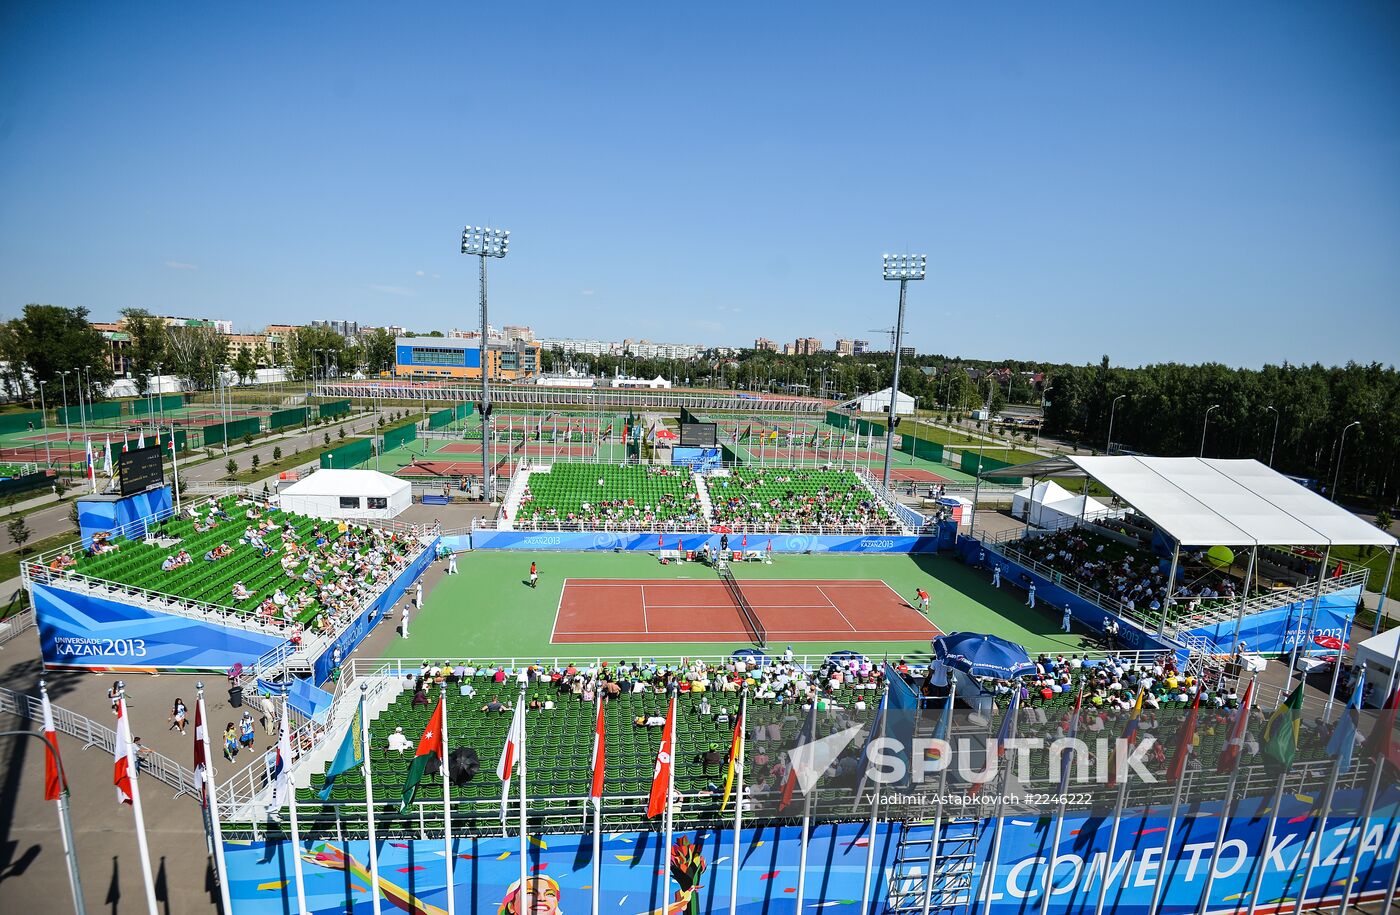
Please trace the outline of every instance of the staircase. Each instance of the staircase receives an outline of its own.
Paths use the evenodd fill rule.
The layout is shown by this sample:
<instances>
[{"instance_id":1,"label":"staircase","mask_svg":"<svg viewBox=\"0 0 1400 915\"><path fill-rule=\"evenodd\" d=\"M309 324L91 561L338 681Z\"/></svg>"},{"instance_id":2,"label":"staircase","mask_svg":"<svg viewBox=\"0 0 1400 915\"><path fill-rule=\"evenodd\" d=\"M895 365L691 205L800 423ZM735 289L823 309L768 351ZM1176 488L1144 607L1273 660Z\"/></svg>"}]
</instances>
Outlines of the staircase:
<instances>
[{"instance_id":1,"label":"staircase","mask_svg":"<svg viewBox=\"0 0 1400 915\"><path fill-rule=\"evenodd\" d=\"M727 471L715 471L710 474L695 474L694 478L702 517L707 526L714 524L714 516L711 499L708 490L708 478L712 475L722 473L727 475Z\"/></svg>"},{"instance_id":2,"label":"staircase","mask_svg":"<svg viewBox=\"0 0 1400 915\"><path fill-rule=\"evenodd\" d=\"M517 520L522 500L526 491L532 470L547 472L551 469L549 465L523 465L512 475L503 504L503 514L498 526L499 530L510 530L513 526L513 521Z\"/></svg>"},{"instance_id":3,"label":"staircase","mask_svg":"<svg viewBox=\"0 0 1400 915\"><path fill-rule=\"evenodd\" d=\"M976 818L944 818L939 831L935 832L935 821L916 821L906 824L901 834L889 880L888 912L906 915L965 915L972 900L972 888L979 823ZM927 869L936 837L937 843L937 865L931 878Z\"/></svg>"}]
</instances>

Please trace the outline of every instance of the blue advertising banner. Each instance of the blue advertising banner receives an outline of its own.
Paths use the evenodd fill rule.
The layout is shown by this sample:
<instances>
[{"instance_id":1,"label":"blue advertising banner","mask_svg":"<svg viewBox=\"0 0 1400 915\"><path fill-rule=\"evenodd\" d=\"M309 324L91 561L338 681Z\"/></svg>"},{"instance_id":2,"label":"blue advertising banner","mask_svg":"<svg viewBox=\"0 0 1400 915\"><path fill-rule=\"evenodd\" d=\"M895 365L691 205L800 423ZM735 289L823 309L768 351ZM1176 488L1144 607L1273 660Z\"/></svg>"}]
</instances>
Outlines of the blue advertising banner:
<instances>
[{"instance_id":1,"label":"blue advertising banner","mask_svg":"<svg viewBox=\"0 0 1400 915\"><path fill-rule=\"evenodd\" d=\"M411 585L424 573L436 556L437 540L435 540L415 561L396 578L384 592L362 611L359 615L313 663L313 679L315 683L322 683L329 678L335 662L335 651L339 647L341 659L349 657L350 652L354 650L393 607Z\"/></svg>"},{"instance_id":2,"label":"blue advertising banner","mask_svg":"<svg viewBox=\"0 0 1400 915\"><path fill-rule=\"evenodd\" d=\"M121 498L78 498L77 503L79 527L84 547L91 547L91 538L94 533L113 531L143 519L161 519L172 513L172 494L169 485ZM144 524L126 531L129 537L144 536Z\"/></svg>"},{"instance_id":3,"label":"blue advertising banner","mask_svg":"<svg viewBox=\"0 0 1400 915\"><path fill-rule=\"evenodd\" d=\"M249 664L284 641L281 637L164 613L108 599L35 582L32 591L44 663L49 668L144 672L224 672L236 663Z\"/></svg>"},{"instance_id":4,"label":"blue advertising banner","mask_svg":"<svg viewBox=\"0 0 1400 915\"><path fill-rule=\"evenodd\" d=\"M1361 597L1361 585L1322 596L1315 609L1313 599L1297 601L1246 616L1241 623L1240 638L1251 651L1270 653L1291 651L1295 644L1300 644L1303 651L1322 651L1313 640L1319 636L1332 636L1342 641L1348 641L1351 622ZM1221 653L1233 651L1234 620L1226 620L1195 629L1192 633L1214 641Z\"/></svg>"},{"instance_id":5,"label":"blue advertising banner","mask_svg":"<svg viewBox=\"0 0 1400 915\"><path fill-rule=\"evenodd\" d=\"M989 914L1040 912L1048 861L1054 857L1051 912L1092 912L1107 872L1107 910L1119 915L1147 915L1159 869L1167 867L1161 912L1165 915L1236 912L1251 893L1258 868L1264 867L1258 912L1290 911L1301 889L1309 910L1325 898L1334 905L1349 873L1352 855L1362 856L1355 891L1370 901L1383 897L1396 864L1400 825L1394 819L1396 794L1392 791L1361 831L1354 816L1330 817L1321 831L1312 815L1313 799L1287 796L1270 834L1266 798L1246 799L1230 821L1216 866L1210 900L1202 900L1219 823L1218 816L1179 817L1170 849L1164 856L1161 842L1168 821L1165 815L1133 815L1122 818L1112 861L1106 861L1112 818L1066 816L1059 847L1051 850L1054 833L1053 817L1004 819L1000 859L991 878ZM1339 791L1336 809L1355 810L1362 791ZM978 860L990 863L992 830L984 827L977 851ZM1318 863L1307 888L1300 886L1314 845L1318 845ZM977 867L973 895L985 892L990 866Z\"/></svg>"},{"instance_id":6,"label":"blue advertising banner","mask_svg":"<svg viewBox=\"0 0 1400 915\"><path fill-rule=\"evenodd\" d=\"M695 472L704 472L721 468L723 463L720 448L678 447L672 449L672 465L689 467Z\"/></svg>"},{"instance_id":7,"label":"blue advertising banner","mask_svg":"<svg viewBox=\"0 0 1400 915\"><path fill-rule=\"evenodd\" d=\"M380 893L384 910L440 915L447 910L443 840L398 838L379 842L377 887L368 869L367 841L308 840L302 843L307 910L314 915L372 912L371 890ZM734 852L730 830L676 831L673 846L683 849L686 866L672 885L673 899L663 907L662 836L658 833L606 833L602 843L600 898L603 911L625 914L674 912L709 915L727 914ZM798 827L745 829L741 837L738 903L740 913L796 915L795 898L800 831ZM868 849L867 823L818 824L809 843L805 909L821 911L833 906L848 913L858 910ZM592 835L548 834L533 838L528 852L536 915L580 914L591 910ZM283 915L296 900L290 842L225 841L230 897L239 915ZM519 838L495 836L454 840L454 904L457 912L514 913L506 903L519 882ZM884 873L892 865L899 824L882 824L876 836L872 900L884 900Z\"/></svg>"},{"instance_id":8,"label":"blue advertising banner","mask_svg":"<svg viewBox=\"0 0 1400 915\"><path fill-rule=\"evenodd\" d=\"M472 533L472 548L479 549L580 551L654 551L660 548L698 550L707 542L713 550L719 548L719 535L706 533L561 532L539 531L478 531ZM728 535L730 549L771 550L776 553L877 553L898 554L936 552L939 537L888 535L844 536L785 534L735 534Z\"/></svg>"}]
</instances>

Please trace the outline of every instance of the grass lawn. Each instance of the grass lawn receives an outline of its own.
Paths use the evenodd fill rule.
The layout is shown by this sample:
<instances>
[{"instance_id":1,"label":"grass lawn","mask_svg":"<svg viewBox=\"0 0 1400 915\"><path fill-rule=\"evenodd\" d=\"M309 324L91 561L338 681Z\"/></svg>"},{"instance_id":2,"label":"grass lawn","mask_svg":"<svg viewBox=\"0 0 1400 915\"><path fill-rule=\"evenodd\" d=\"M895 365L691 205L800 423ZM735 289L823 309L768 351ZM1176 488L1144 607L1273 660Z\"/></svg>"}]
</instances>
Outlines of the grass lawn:
<instances>
[{"instance_id":1,"label":"grass lawn","mask_svg":"<svg viewBox=\"0 0 1400 915\"><path fill-rule=\"evenodd\" d=\"M60 547L77 539L78 533L75 529L64 533L40 540L27 542L23 550L23 559ZM19 569L21 561L21 551L12 550L0 554L0 581L6 581L19 575Z\"/></svg>"},{"instance_id":2,"label":"grass lawn","mask_svg":"<svg viewBox=\"0 0 1400 915\"><path fill-rule=\"evenodd\" d=\"M662 643L550 644L565 578L716 581L715 573L700 564L660 565L654 556L639 554L480 551L459 556L459 576L442 576L426 596L423 611L412 618L409 639L393 639L385 653L386 658L512 658L531 660L726 654L748 643ZM1025 607L1019 591L992 589L986 577L949 558L933 556L779 556L772 565L741 563L732 568L737 579L882 580L901 595L910 595L921 585L931 593L931 620L945 632L972 630L1000 635L1035 651L1080 651L1082 639L1058 632L1058 616ZM817 653L850 647L872 656L928 656L929 642L854 642L797 642L792 645L797 653ZM531 559L540 564L541 584L533 591L523 582ZM784 645L770 645L770 650L782 651Z\"/></svg>"},{"instance_id":3,"label":"grass lawn","mask_svg":"<svg viewBox=\"0 0 1400 915\"><path fill-rule=\"evenodd\" d=\"M1366 588L1372 592L1379 593L1385 578L1390 551L1376 548L1370 556L1365 556L1365 547L1347 546L1349 547L1335 546L1331 549L1333 557L1364 565L1370 570ZM1400 562L1397 562L1397 569L1393 572L1387 596L1392 599L1400 599Z\"/></svg>"}]
</instances>

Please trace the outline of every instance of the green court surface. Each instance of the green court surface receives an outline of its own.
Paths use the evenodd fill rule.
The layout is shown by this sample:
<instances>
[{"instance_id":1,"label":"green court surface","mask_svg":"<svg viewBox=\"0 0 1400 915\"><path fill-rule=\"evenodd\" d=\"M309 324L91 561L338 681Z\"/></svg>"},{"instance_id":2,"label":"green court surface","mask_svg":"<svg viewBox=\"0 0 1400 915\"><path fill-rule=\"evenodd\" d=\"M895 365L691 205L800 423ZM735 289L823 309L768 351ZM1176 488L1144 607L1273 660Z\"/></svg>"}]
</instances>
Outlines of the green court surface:
<instances>
[{"instance_id":1,"label":"green court surface","mask_svg":"<svg viewBox=\"0 0 1400 915\"><path fill-rule=\"evenodd\" d=\"M459 555L459 575L436 578L422 611L411 614L410 639L394 638L385 652L386 658L517 658L527 660L719 655L750 645L744 642L557 644L550 642L566 579L602 579L716 582L716 573L699 563L661 565L653 554L535 553L523 551L483 551ZM930 620L944 632L974 631L1000 635L1032 651L1069 652L1085 647L1079 635L1059 632L1059 615L1051 608L1027 609L1023 592L1007 587L999 591L991 587L987 577L950 558L935 556L776 556L772 565L754 562L732 565L738 581L783 580L838 581L881 580L900 595L909 598L922 585L931 594ZM928 640L914 642L856 641L792 642L795 653L816 653L852 648L874 657L928 656ZM540 583L533 591L527 583L530 561L539 563ZM786 646L773 644L768 649L779 652Z\"/></svg>"}]
</instances>

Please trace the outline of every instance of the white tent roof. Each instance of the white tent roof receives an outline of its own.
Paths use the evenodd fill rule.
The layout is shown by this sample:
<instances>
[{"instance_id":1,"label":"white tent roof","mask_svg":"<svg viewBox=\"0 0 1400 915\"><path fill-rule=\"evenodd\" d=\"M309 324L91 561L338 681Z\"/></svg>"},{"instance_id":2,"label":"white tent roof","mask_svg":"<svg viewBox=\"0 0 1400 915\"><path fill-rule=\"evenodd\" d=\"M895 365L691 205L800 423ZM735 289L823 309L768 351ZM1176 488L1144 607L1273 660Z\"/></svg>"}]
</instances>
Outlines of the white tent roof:
<instances>
[{"instance_id":1,"label":"white tent roof","mask_svg":"<svg viewBox=\"0 0 1400 915\"><path fill-rule=\"evenodd\" d=\"M1397 543L1395 538L1328 500L1254 460L1109 456L1084 457L1067 455L988 472L982 476L1088 476L1104 485L1180 543L1191 545L1375 545L1389 548Z\"/></svg>"},{"instance_id":2,"label":"white tent roof","mask_svg":"<svg viewBox=\"0 0 1400 915\"><path fill-rule=\"evenodd\" d=\"M344 469L321 469L283 489L281 493L297 496L390 496L410 487L410 483L376 471Z\"/></svg>"},{"instance_id":3,"label":"white tent roof","mask_svg":"<svg viewBox=\"0 0 1400 915\"><path fill-rule=\"evenodd\" d=\"M1053 480L1045 480L1031 487L1027 487L1015 493L1015 497L1020 498L1040 504L1049 504L1067 500L1072 498L1072 494Z\"/></svg>"}]
</instances>

